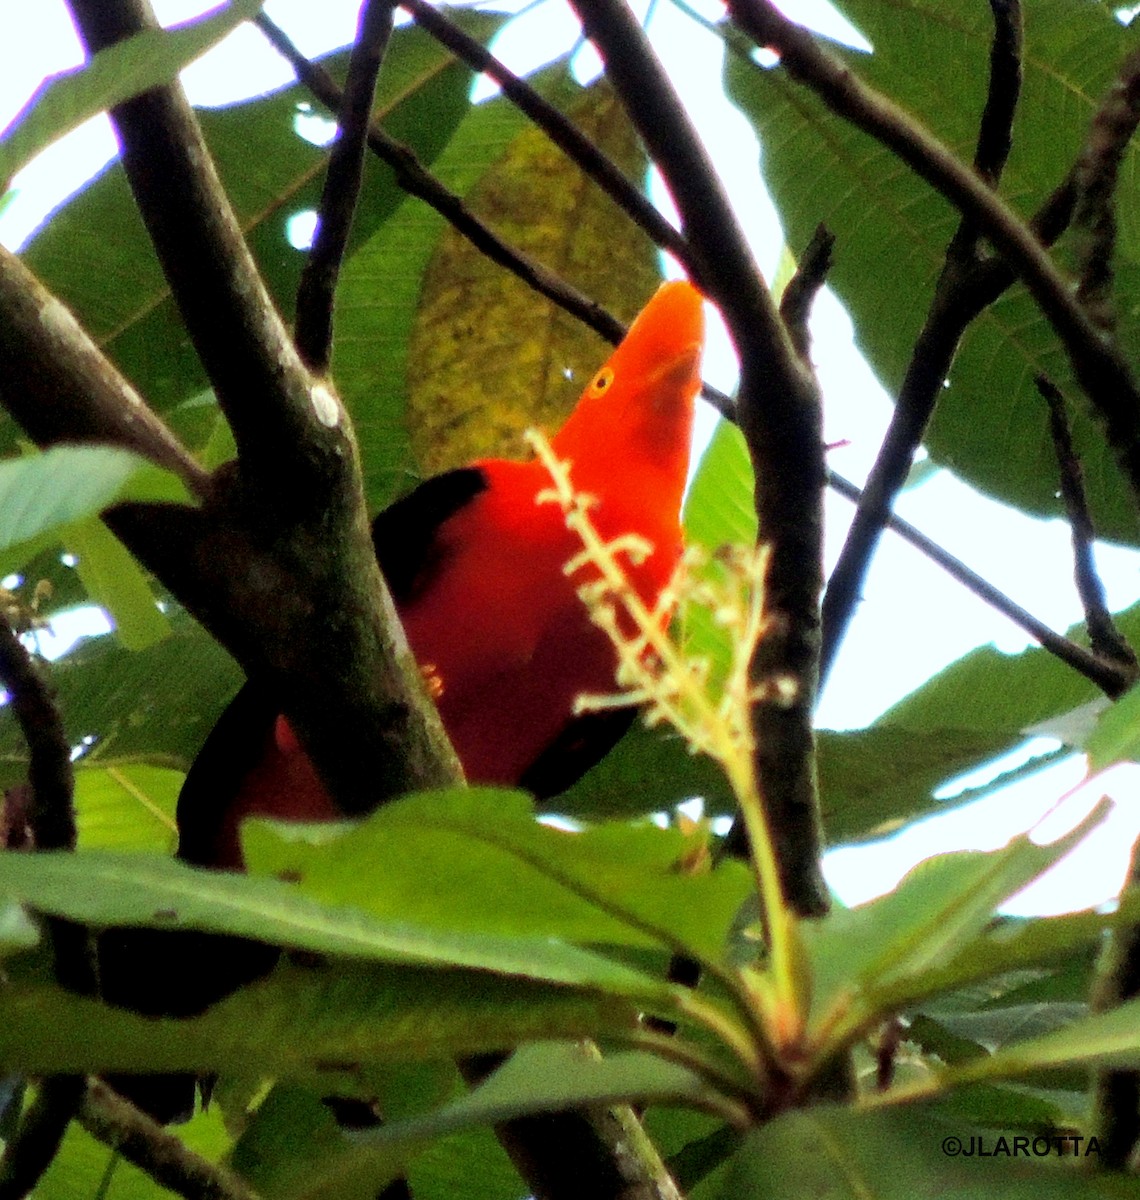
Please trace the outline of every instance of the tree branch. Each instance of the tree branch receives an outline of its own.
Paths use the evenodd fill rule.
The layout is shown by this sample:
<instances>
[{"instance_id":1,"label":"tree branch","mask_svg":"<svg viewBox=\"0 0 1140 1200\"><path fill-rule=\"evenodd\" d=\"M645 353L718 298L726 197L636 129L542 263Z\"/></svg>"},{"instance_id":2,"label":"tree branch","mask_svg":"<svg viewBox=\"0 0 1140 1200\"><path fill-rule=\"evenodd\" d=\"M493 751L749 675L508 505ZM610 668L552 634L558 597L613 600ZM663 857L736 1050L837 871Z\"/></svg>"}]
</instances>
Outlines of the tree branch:
<instances>
[{"instance_id":1,"label":"tree branch","mask_svg":"<svg viewBox=\"0 0 1140 1200\"><path fill-rule=\"evenodd\" d=\"M230 1171L207 1161L186 1147L180 1138L169 1133L102 1082L93 1079L85 1089L78 1115L79 1122L94 1138L118 1152L127 1160L144 1171L161 1186L188 1200L256 1200L256 1193L242 1180Z\"/></svg>"},{"instance_id":2,"label":"tree branch","mask_svg":"<svg viewBox=\"0 0 1140 1200\"><path fill-rule=\"evenodd\" d=\"M1047 377L1038 374L1035 385L1049 407L1050 428L1060 471L1060 490L1069 518L1073 548L1075 581L1084 612L1092 650L1098 657L1118 665L1125 677L1117 691L1107 693L1115 699L1138 677L1137 660L1132 649L1114 624L1107 602L1103 584L1097 572L1093 551L1095 532L1085 496L1082 465L1074 449L1063 396Z\"/></svg>"},{"instance_id":3,"label":"tree branch","mask_svg":"<svg viewBox=\"0 0 1140 1200\"><path fill-rule=\"evenodd\" d=\"M78 441L109 443L126 448L178 474L192 494L203 498L209 490L209 476L104 356L61 301L51 294L13 253L0 246L0 402L39 446Z\"/></svg>"},{"instance_id":4,"label":"tree branch","mask_svg":"<svg viewBox=\"0 0 1140 1200\"><path fill-rule=\"evenodd\" d=\"M334 295L361 186L366 140L370 125L376 81L393 27L394 8L392 0L365 0L360 11L357 37L350 57L345 88L338 109L338 134L332 148L319 207L316 234L299 284L296 319L296 344L302 359L308 367L319 374L327 373L331 356Z\"/></svg>"},{"instance_id":5,"label":"tree branch","mask_svg":"<svg viewBox=\"0 0 1140 1200\"><path fill-rule=\"evenodd\" d=\"M730 14L758 45L776 48L787 71L818 94L830 109L886 146L975 223L1017 273L1063 343L1076 376L1102 420L1110 444L1135 497L1140 499L1140 395L1130 370L1117 348L1105 340L1073 295L1069 284L1027 225L970 169L964 167L942 142L885 97L865 85L843 62L822 49L806 30L785 18L769 0L729 0Z\"/></svg>"},{"instance_id":6,"label":"tree branch","mask_svg":"<svg viewBox=\"0 0 1140 1200\"><path fill-rule=\"evenodd\" d=\"M697 283L701 282L698 266L693 262L688 241L657 210L638 187L634 186L615 165L556 108L426 0L401 0L400 4L425 31L474 69L484 73L500 85L505 96L537 126L609 196L654 242L674 255Z\"/></svg>"},{"instance_id":7,"label":"tree branch","mask_svg":"<svg viewBox=\"0 0 1140 1200\"><path fill-rule=\"evenodd\" d=\"M836 238L820 223L800 259L796 272L786 287L781 298L779 312L798 354L806 362L810 362L810 337L808 322L813 304L831 266L831 256Z\"/></svg>"},{"instance_id":8,"label":"tree branch","mask_svg":"<svg viewBox=\"0 0 1140 1200\"><path fill-rule=\"evenodd\" d=\"M1076 172L1078 199L1073 222L1078 235L1077 246L1078 301L1083 304L1093 322L1103 330L1111 330L1114 324L1112 297L1113 271L1112 261L1116 238L1115 195L1121 160L1140 120L1140 48L1126 57L1110 90L1094 116Z\"/></svg>"},{"instance_id":9,"label":"tree branch","mask_svg":"<svg viewBox=\"0 0 1140 1200\"><path fill-rule=\"evenodd\" d=\"M855 517L827 586L822 605L823 642L820 676L827 679L862 591L873 554L923 438L962 337L969 324L1013 282L1014 274L1004 260L980 255L977 224L964 214L950 242L930 307L908 364L888 430L864 487ZM997 185L1009 151L1020 81L1021 15L1018 0L991 0L995 24L987 98L980 120L973 167L992 187ZM1069 183L1053 193L1032 224L1046 243L1056 239L1067 225L1075 194Z\"/></svg>"},{"instance_id":10,"label":"tree branch","mask_svg":"<svg viewBox=\"0 0 1140 1200\"><path fill-rule=\"evenodd\" d=\"M192 342L233 431L242 462L242 472L266 503L291 511L312 503L312 488L327 494L330 474L337 473L336 459L351 455L354 449L341 406L327 386L314 380L302 364L262 280L222 188L200 128L179 84L148 91L112 109L111 118L119 137L124 171ZM157 24L146 0L68 0L86 49L91 54Z\"/></svg>"},{"instance_id":11,"label":"tree branch","mask_svg":"<svg viewBox=\"0 0 1140 1200\"><path fill-rule=\"evenodd\" d=\"M12 708L28 746L31 801L27 815L34 847L39 850L74 850L76 835L73 801L73 769L62 723L50 690L6 619L0 617L0 682L9 695ZM31 1192L52 1162L83 1093L84 1078L68 1075L42 1080L36 1097L0 1158L0 1200L15 1200ZM70 922L57 919L47 921L57 976L65 987L92 995L95 983L85 929Z\"/></svg>"},{"instance_id":12,"label":"tree branch","mask_svg":"<svg viewBox=\"0 0 1140 1200\"><path fill-rule=\"evenodd\" d=\"M756 474L756 511L771 553L766 592L776 631L762 642L752 668L759 680L778 674L795 679L799 696L789 708L760 704L754 708L758 776L783 873L782 884L791 906L805 915L824 912L829 898L819 868L821 837L815 781L811 712L816 688L821 573L823 463L819 389L809 367L803 363L771 299L709 159L635 17L621 0L573 0L585 32L600 52L607 73L673 194L703 290L721 308L742 364L737 411Z\"/></svg>"},{"instance_id":13,"label":"tree branch","mask_svg":"<svg viewBox=\"0 0 1140 1200\"><path fill-rule=\"evenodd\" d=\"M1021 88L1023 27L1020 0L989 0L994 22L994 35L991 47L987 97L981 118L974 159L974 169L980 178L994 188L999 181L1012 147L1012 130Z\"/></svg>"},{"instance_id":14,"label":"tree branch","mask_svg":"<svg viewBox=\"0 0 1140 1200\"><path fill-rule=\"evenodd\" d=\"M248 670L272 684L331 793L346 813L368 812L388 795L454 782L462 777L406 644L372 549L353 432L337 396L304 368L260 278L220 185L199 128L179 86L145 92L114 110L126 174L188 329L234 432L240 463L216 479L203 513L167 512L165 526L191 550L179 555L156 539L140 554ZM71 0L71 8L90 51L96 50L155 23L143 0ZM135 510L115 526L130 539L145 536L147 517ZM344 755L346 741L358 752Z\"/></svg>"},{"instance_id":15,"label":"tree branch","mask_svg":"<svg viewBox=\"0 0 1140 1200\"><path fill-rule=\"evenodd\" d=\"M894 514L888 514L886 526L936 563L961 584L1033 637L1042 647L1092 682L1109 696L1117 696L1131 684L1132 674L1118 663L1104 658L1054 631L912 525ZM828 484L841 495L858 505L862 493L858 487L833 471L828 471Z\"/></svg>"}]
</instances>

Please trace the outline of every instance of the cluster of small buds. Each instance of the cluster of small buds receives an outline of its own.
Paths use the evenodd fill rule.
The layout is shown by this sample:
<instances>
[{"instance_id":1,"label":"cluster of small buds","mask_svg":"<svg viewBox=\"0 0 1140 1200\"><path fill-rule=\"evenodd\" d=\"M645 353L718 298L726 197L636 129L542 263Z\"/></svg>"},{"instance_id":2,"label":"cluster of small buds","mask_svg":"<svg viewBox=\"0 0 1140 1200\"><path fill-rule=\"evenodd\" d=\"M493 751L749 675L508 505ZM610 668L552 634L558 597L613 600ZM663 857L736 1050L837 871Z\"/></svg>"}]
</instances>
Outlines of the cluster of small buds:
<instances>
[{"instance_id":1,"label":"cluster of small buds","mask_svg":"<svg viewBox=\"0 0 1140 1200\"><path fill-rule=\"evenodd\" d=\"M579 536L583 547L563 568L569 576L591 566L597 577L578 588L593 621L608 634L618 653L617 693L578 697L577 711L592 711L634 705L645 706L647 724L671 723L685 738L691 751L707 753L732 771L752 759L753 739L750 710L756 700L789 704L799 692L794 680L769 680L757 687L748 674L755 648L771 626L764 609L764 583L768 557L767 547L730 546L711 556L700 547L687 548L671 580L652 607L646 604L631 583L622 562L642 563L653 547L635 533L604 540L589 515L595 500L572 489L569 464L559 460L543 436L532 431L526 437L551 475L552 485L537 496L538 503L558 503L568 528ZM716 679L709 658L686 654L669 633L670 618L695 606L705 609L731 634L731 662L724 680Z\"/></svg>"}]
</instances>

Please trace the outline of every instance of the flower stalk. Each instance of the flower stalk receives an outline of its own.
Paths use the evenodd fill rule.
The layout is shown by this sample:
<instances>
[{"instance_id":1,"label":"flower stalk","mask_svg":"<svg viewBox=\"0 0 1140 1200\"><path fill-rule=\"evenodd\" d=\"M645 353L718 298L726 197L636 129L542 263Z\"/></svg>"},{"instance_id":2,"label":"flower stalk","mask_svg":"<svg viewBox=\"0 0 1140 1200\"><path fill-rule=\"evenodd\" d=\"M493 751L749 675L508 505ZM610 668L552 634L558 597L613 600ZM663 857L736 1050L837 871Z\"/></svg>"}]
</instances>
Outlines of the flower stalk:
<instances>
[{"instance_id":1,"label":"flower stalk","mask_svg":"<svg viewBox=\"0 0 1140 1200\"><path fill-rule=\"evenodd\" d=\"M563 568L568 577L589 570L592 576L577 589L593 621L609 636L618 654L615 694L580 696L575 707L579 713L640 704L650 726L668 722L684 736L692 753L706 753L721 764L740 808L748 837L768 954L765 972L746 971L743 980L758 1007L772 1048L792 1051L802 1039L809 1003L798 919L786 900L756 770L751 708L754 703L786 704L795 700L795 681L775 677L757 685L748 675L755 649L770 627L764 585L769 554L766 546L725 548L712 559L700 548L688 548L670 582L652 605L647 604L630 581L621 557L638 566L654 551L652 545L634 533L605 539L589 515L595 499L572 488L569 463L559 460L546 438L532 429L525 436L551 477L552 486L539 493L536 502L558 504L568 529L579 537L583 548ZM670 619L679 609L695 605L709 609L715 622L732 632L731 661L722 681L716 677L709 659L686 654L669 633Z\"/></svg>"}]
</instances>

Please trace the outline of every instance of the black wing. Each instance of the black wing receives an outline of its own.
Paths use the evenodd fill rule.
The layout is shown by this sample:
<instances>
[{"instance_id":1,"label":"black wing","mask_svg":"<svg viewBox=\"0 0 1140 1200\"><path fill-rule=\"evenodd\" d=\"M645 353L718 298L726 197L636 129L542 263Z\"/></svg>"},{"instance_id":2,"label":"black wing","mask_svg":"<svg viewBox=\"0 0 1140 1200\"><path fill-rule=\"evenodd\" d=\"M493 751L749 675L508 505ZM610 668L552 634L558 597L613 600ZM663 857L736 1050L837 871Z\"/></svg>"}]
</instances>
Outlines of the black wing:
<instances>
[{"instance_id":1,"label":"black wing","mask_svg":"<svg viewBox=\"0 0 1140 1200\"><path fill-rule=\"evenodd\" d=\"M372 530L373 541L379 563L397 605L407 604L424 588L440 561L441 547L436 535L441 526L488 487L487 476L477 466L453 470L426 480L409 493L380 512L373 521Z\"/></svg>"}]
</instances>

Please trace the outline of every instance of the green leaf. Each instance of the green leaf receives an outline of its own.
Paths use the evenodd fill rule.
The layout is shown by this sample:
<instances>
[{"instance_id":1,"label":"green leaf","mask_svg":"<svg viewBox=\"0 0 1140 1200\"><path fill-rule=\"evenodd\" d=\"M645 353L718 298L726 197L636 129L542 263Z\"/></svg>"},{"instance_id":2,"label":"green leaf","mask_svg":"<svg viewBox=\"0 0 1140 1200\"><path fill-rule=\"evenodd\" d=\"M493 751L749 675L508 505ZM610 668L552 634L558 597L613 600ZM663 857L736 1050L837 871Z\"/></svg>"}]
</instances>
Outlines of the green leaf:
<instances>
[{"instance_id":1,"label":"green leaf","mask_svg":"<svg viewBox=\"0 0 1140 1200\"><path fill-rule=\"evenodd\" d=\"M628 1001L571 988L551 988L526 980L506 979L482 972L433 970L329 961L303 966L288 966L218 1002L201 1015L179 1019L147 1017L45 985L13 983L0 992L0 1059L6 1069L36 1075L75 1071L219 1071L257 1077L273 1075L323 1076L324 1086L336 1086L335 1077L353 1064L399 1062L485 1052L530 1039L582 1037L592 1033L629 1031L637 1026L637 1009Z\"/></svg>"},{"instance_id":2,"label":"green leaf","mask_svg":"<svg viewBox=\"0 0 1140 1200\"><path fill-rule=\"evenodd\" d=\"M689 847L681 832L645 825L610 824L571 834L537 823L529 798L522 793L473 788L408 797L384 807L331 844L315 847L273 836L272 827L252 828L242 844L251 870L298 881L303 892L329 903L347 904L380 917L413 920L441 931L469 931L483 935L561 938L579 943L685 950L703 962L722 963L727 935L736 913L754 888L747 868L730 860L711 873L687 874L679 868ZM449 880L448 892L422 886L424 878ZM504 878L512 880L509 892L501 887Z\"/></svg>"},{"instance_id":3,"label":"green leaf","mask_svg":"<svg viewBox=\"0 0 1140 1200\"><path fill-rule=\"evenodd\" d=\"M172 853L176 845L175 807L184 776L181 771L135 763L121 763L115 766L97 767L81 760L76 770L75 795L79 844L84 849L138 850L156 853Z\"/></svg>"},{"instance_id":4,"label":"green leaf","mask_svg":"<svg viewBox=\"0 0 1140 1200\"><path fill-rule=\"evenodd\" d=\"M724 545L753 545L757 535L757 522L753 498L753 474L742 434L734 425L721 420L695 475L685 503L684 520L686 540L705 549L710 555ZM681 639L686 656L709 661L711 668L710 676L714 687L727 675L732 659L732 632L716 620L708 608L688 605L682 617ZM723 568L714 559L703 570L711 576L723 573Z\"/></svg>"},{"instance_id":5,"label":"green leaf","mask_svg":"<svg viewBox=\"0 0 1140 1200\"><path fill-rule=\"evenodd\" d=\"M669 1006L673 989L637 971L549 937L515 937L442 929L399 918L379 919L358 910L321 904L301 894L297 888L271 879L236 876L188 867L183 863L140 855L93 851L85 854L0 854L0 891L39 911L99 926L135 926L228 933L290 947L371 960L468 967L524 978L635 995Z\"/></svg>"},{"instance_id":6,"label":"green leaf","mask_svg":"<svg viewBox=\"0 0 1140 1200\"><path fill-rule=\"evenodd\" d=\"M736 53L726 59L726 89L755 125L763 146L761 165L792 247L804 246L822 220L842 247L828 278L854 319L860 346L889 392L896 393L928 307L958 217L952 206L879 143L830 111L782 68L763 69ZM1064 515L1057 493L1057 468L1044 405L1034 386L1035 374L1044 373L1075 398L1080 394L1057 338L1025 292L1015 288L973 323L957 356L925 442L934 459L993 496L1040 515ZM1084 141L1090 120L1132 41L1108 4L1074 6L1065 0L1044 0L1025 9L1021 97L1001 193L1024 215L1032 213L1067 175ZM932 129L966 163L972 160L994 32L989 8L969 0L844 0L843 11L874 47L873 55L832 46L853 71ZM1095 525L1102 536L1135 544L1138 535L1134 506L1095 419L1076 403L1070 413ZM1123 205L1116 257L1120 346L1136 346L1140 226L1130 205ZM1135 173L1137 148L1129 145L1121 169L1125 178Z\"/></svg>"},{"instance_id":7,"label":"green leaf","mask_svg":"<svg viewBox=\"0 0 1140 1200\"><path fill-rule=\"evenodd\" d=\"M837 1000L851 1008L857 1021L867 1020L867 1013L893 1011L933 992L970 981L971 952L978 948L996 907L1058 861L1103 818L1106 806L1101 804L1071 833L1046 846L1037 846L1024 834L993 853L963 852L932 857L913 868L894 891L856 909L835 910L821 921L807 924L803 931L815 978L814 1011L825 1014ZM839 997L849 997L856 989L860 998L854 1006ZM987 966L992 975L1004 968L992 959Z\"/></svg>"},{"instance_id":8,"label":"green leaf","mask_svg":"<svg viewBox=\"0 0 1140 1200\"><path fill-rule=\"evenodd\" d=\"M923 738L931 740L927 753L939 746L944 747L945 778L964 772L1011 748L1026 736L1039 732L1042 725L1066 743L1080 747L1097 708L1107 703L1095 686L1044 650L1036 646L1011 656L989 645L965 655L883 714L872 728L907 732L917 747ZM1135 605L1114 618L1123 636L1134 643L1140 635L1140 605ZM1066 635L1082 644L1087 641L1082 627L1074 624Z\"/></svg>"},{"instance_id":9,"label":"green leaf","mask_svg":"<svg viewBox=\"0 0 1140 1200\"><path fill-rule=\"evenodd\" d=\"M408 422L417 465L429 475L491 455L520 452L522 431L531 426L558 428L588 380L612 350L602 338L494 262L452 227L444 229L426 269L408 353ZM657 246L542 130L528 126L512 140L467 197L468 206L509 242L624 319L631 321L660 283ZM604 79L578 95L566 112L571 121L631 179L644 179L648 165L644 149L620 102Z\"/></svg>"},{"instance_id":10,"label":"green leaf","mask_svg":"<svg viewBox=\"0 0 1140 1200\"><path fill-rule=\"evenodd\" d=\"M38 453L0 461L0 571L7 572L23 565L44 543L45 536L58 536L64 527L95 515L117 502L127 500L165 500L185 498L186 492L175 475L152 465L132 452L117 447L88 445L63 445Z\"/></svg>"},{"instance_id":11,"label":"green leaf","mask_svg":"<svg viewBox=\"0 0 1140 1200\"><path fill-rule=\"evenodd\" d=\"M886 836L908 822L948 809L948 803L934 799L933 792L946 780L962 770L962 763L972 763L992 755L992 734L983 731L947 729L923 734L898 727L877 725L866 729L846 732L822 731L816 734L821 808L828 843L835 844Z\"/></svg>"},{"instance_id":12,"label":"green leaf","mask_svg":"<svg viewBox=\"0 0 1140 1200\"><path fill-rule=\"evenodd\" d=\"M1013 1078L1041 1070L1072 1066L1137 1068L1140 1064L1140 999L1133 999L1108 1012L1087 1016L1051 1033L1007 1046L990 1056L948 1071L945 1078L951 1083Z\"/></svg>"},{"instance_id":13,"label":"green leaf","mask_svg":"<svg viewBox=\"0 0 1140 1200\"><path fill-rule=\"evenodd\" d=\"M992 1200L1121 1200L1134 1192L1134 1184L1123 1178L1071 1170L1071 1156L1033 1157L1028 1136L1021 1154L1012 1155L1012 1137L995 1156L996 1134L983 1134L960 1120L950 1123L929 1105L864 1112L824 1105L785 1114L751 1133L737 1152L719 1197L763 1197L770 1200L884 1200L944 1200L983 1196Z\"/></svg>"},{"instance_id":14,"label":"green leaf","mask_svg":"<svg viewBox=\"0 0 1140 1200\"><path fill-rule=\"evenodd\" d=\"M1134 687L1107 709L1098 717L1093 731L1084 743L1088 756L1090 773L1095 774L1120 761L1134 761L1140 753L1140 688Z\"/></svg>"},{"instance_id":15,"label":"green leaf","mask_svg":"<svg viewBox=\"0 0 1140 1200\"><path fill-rule=\"evenodd\" d=\"M721 418L702 457L686 497L683 518L686 540L702 546L711 552L726 544L753 544L757 535L757 519L753 500L754 478L743 436L736 425Z\"/></svg>"},{"instance_id":16,"label":"green leaf","mask_svg":"<svg viewBox=\"0 0 1140 1200\"><path fill-rule=\"evenodd\" d=\"M416 199L406 199L383 228L376 231L345 264L338 291L335 318L333 374L360 438L368 499L375 505L387 503L414 483L422 473L414 461L406 421L409 349L427 265L447 225L443 218ZM469 109L433 166L433 173L453 192L465 198L529 122L513 105L500 98ZM528 81L551 100L582 93L562 66L550 68Z\"/></svg>"},{"instance_id":17,"label":"green leaf","mask_svg":"<svg viewBox=\"0 0 1140 1200\"><path fill-rule=\"evenodd\" d=\"M338 1127L318 1088L291 1082L277 1083L244 1130L232 1156L232 1167L261 1194L274 1197L304 1182L316 1161L326 1160L352 1146L354 1131ZM475 1128L433 1142L408 1166L407 1179L417 1200L518 1200L527 1190L490 1130ZM389 1122L430 1110L467 1091L453 1063L389 1062L353 1072L357 1085L349 1093L376 1097L376 1105Z\"/></svg>"},{"instance_id":18,"label":"green leaf","mask_svg":"<svg viewBox=\"0 0 1140 1200\"><path fill-rule=\"evenodd\" d=\"M613 749L568 791L544 803L544 808L557 814L594 820L644 817L657 812L671 813L678 803L698 795L705 801L705 812L711 815L733 814L736 803L721 768L707 756L691 754L684 739L667 727L647 728L639 720Z\"/></svg>"},{"instance_id":19,"label":"green leaf","mask_svg":"<svg viewBox=\"0 0 1140 1200\"><path fill-rule=\"evenodd\" d=\"M62 541L76 557L78 574L90 598L111 613L118 639L127 650L138 651L152 646L170 635L170 624L158 607L144 571L122 544L96 517L72 524L64 531Z\"/></svg>"},{"instance_id":20,"label":"green leaf","mask_svg":"<svg viewBox=\"0 0 1140 1200\"><path fill-rule=\"evenodd\" d=\"M399 1173L405 1163L431 1140L476 1124L496 1124L520 1116L587 1106L601 1106L629 1100L664 1101L714 1107L723 1106L716 1093L691 1070L640 1051L596 1057L582 1045L549 1043L522 1047L478 1089L435 1113L357 1135L354 1148L337 1158L322 1162L298 1187L288 1193L290 1200L315 1200L319 1196L334 1195L349 1200L374 1196L382 1185Z\"/></svg>"},{"instance_id":21,"label":"green leaf","mask_svg":"<svg viewBox=\"0 0 1140 1200\"><path fill-rule=\"evenodd\" d=\"M0 191L7 187L12 177L40 151L93 116L147 90L170 83L184 67L261 9L263 0L231 0L223 9L209 16L172 29L149 29L98 52L86 65L47 79L0 141Z\"/></svg>"}]
</instances>

